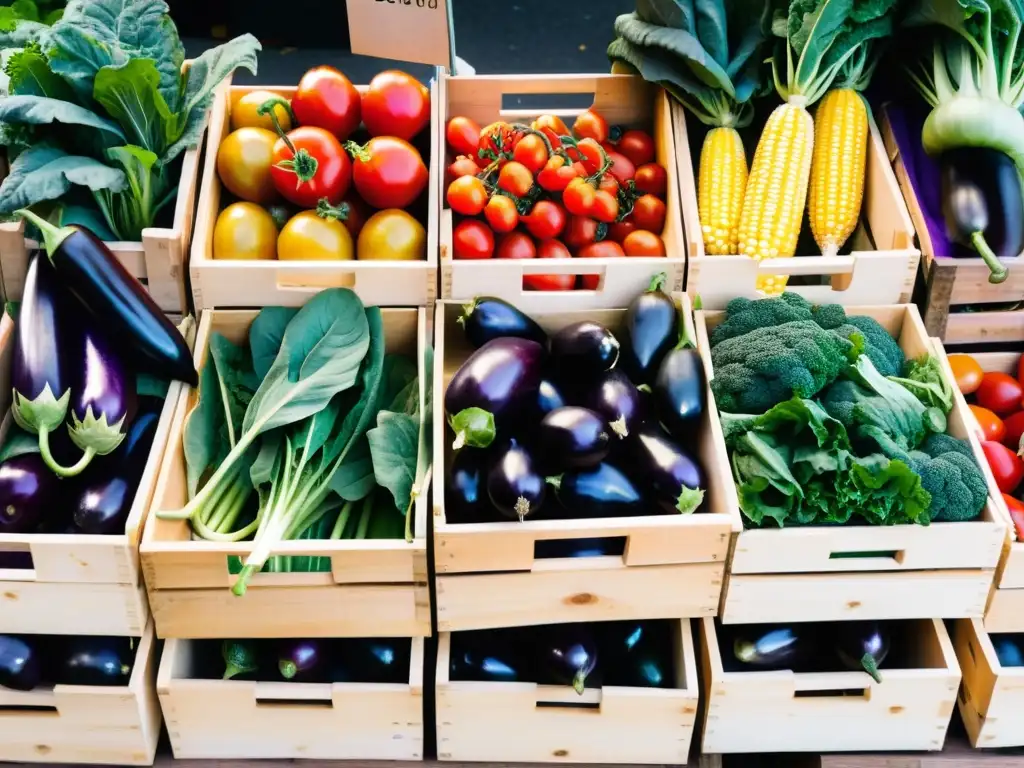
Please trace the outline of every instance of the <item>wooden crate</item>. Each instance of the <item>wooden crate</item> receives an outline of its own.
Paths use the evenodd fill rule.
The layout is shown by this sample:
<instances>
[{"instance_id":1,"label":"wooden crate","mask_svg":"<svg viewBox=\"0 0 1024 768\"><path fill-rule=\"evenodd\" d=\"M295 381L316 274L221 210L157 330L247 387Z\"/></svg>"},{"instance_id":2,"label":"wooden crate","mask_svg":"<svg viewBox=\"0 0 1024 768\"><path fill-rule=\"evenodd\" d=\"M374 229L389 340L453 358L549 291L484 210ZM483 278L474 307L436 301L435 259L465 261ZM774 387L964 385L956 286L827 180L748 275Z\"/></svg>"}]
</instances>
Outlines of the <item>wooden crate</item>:
<instances>
[{"instance_id":1,"label":"wooden crate","mask_svg":"<svg viewBox=\"0 0 1024 768\"><path fill-rule=\"evenodd\" d=\"M454 116L467 116L483 126L497 120L528 122L541 113L553 114L571 119L592 105L613 125L652 129L656 147L656 159L668 173L666 229L661 234L669 258L653 257L461 261L452 259L453 211L442 206L440 236L441 298L467 300L479 295L498 296L529 312L549 309L576 310L624 307L650 284L651 278L661 272L667 273L666 291L682 291L685 272L686 254L679 208L679 190L668 100L664 92L636 77L621 75L502 75L446 77L441 125ZM597 289L549 292L523 290L523 276L533 274L600 275ZM578 108L565 108L566 103L578 103L587 102ZM447 147L443 144L441 158L447 163ZM443 173L437 183L444 184Z\"/></svg>"},{"instance_id":2,"label":"wooden crate","mask_svg":"<svg viewBox=\"0 0 1024 768\"><path fill-rule=\"evenodd\" d=\"M415 502L415 541L395 540L286 541L273 549L273 555L330 557L332 570L328 573L259 573L254 576L244 597L236 597L229 588L235 581L228 568L229 556L247 557L253 542L223 543L192 539L188 521L158 519L156 511L178 509L188 501L183 440L185 418L195 405L197 394L186 388L180 394L141 547L142 564L157 636L162 638L280 637L283 631L298 637L422 637L431 634L426 545L428 508L422 496ZM425 309L383 309L387 351L417 355L423 380L421 351L427 341ZM246 310L208 310L203 313L195 346L195 363L200 372L207 361L207 348L212 331L218 331L235 343L248 343L248 328L258 312Z\"/></svg>"},{"instance_id":3,"label":"wooden crate","mask_svg":"<svg viewBox=\"0 0 1024 768\"><path fill-rule=\"evenodd\" d=\"M155 688L156 666L156 644L151 623L142 633L133 669L127 686L107 687L99 686L57 685L28 692L22 692L0 687L0 760L51 764L64 763L149 766L153 764L160 732L161 716Z\"/></svg>"},{"instance_id":4,"label":"wooden crate","mask_svg":"<svg viewBox=\"0 0 1024 768\"><path fill-rule=\"evenodd\" d=\"M963 684L959 692L958 705L971 745L977 748L1024 747L1024 667L1005 667L1000 664L990 635L978 619L966 619L953 622L953 640L957 656L963 672Z\"/></svg>"},{"instance_id":5,"label":"wooden crate","mask_svg":"<svg viewBox=\"0 0 1024 768\"><path fill-rule=\"evenodd\" d=\"M730 300L737 297L759 298L755 283L759 275L829 276L828 284L787 286L787 290L801 294L814 303L836 303L850 306L906 303L911 299L921 254L913 243L913 227L886 153L878 127L870 114L865 190L860 224L851 239L851 254L838 256L802 255L786 259L769 259L759 262L745 256L705 255L698 208L695 169L687 133L687 120L692 119L681 105L673 101L672 118L676 146L681 199L689 258L686 291L692 300L699 295L705 309L723 309Z\"/></svg>"},{"instance_id":6,"label":"wooden crate","mask_svg":"<svg viewBox=\"0 0 1024 768\"><path fill-rule=\"evenodd\" d=\"M672 689L616 687L589 688L580 696L569 686L539 685L535 683L475 682L450 680L451 633L440 633L436 677L437 751L439 761L523 763L686 764L697 716L698 688L696 662L691 621L673 622L675 680Z\"/></svg>"},{"instance_id":7,"label":"wooden crate","mask_svg":"<svg viewBox=\"0 0 1024 768\"><path fill-rule=\"evenodd\" d=\"M168 640L164 645L156 685L175 759L290 759L423 760L424 721L423 698L424 639L413 638L408 683L389 684L262 682L235 680L193 679L193 640Z\"/></svg>"},{"instance_id":8,"label":"wooden crate","mask_svg":"<svg viewBox=\"0 0 1024 768\"><path fill-rule=\"evenodd\" d=\"M730 539L740 526L738 506L718 421L705 417L695 450L709 481L702 511L689 515L654 514L640 517L461 524L448 523L445 518L443 473L439 468L434 481L434 541L438 629L448 631L556 623L653 618L678 618L716 615ZM472 350L456 322L460 307L456 302L438 302L435 325L437 344L434 391L440 394ZM534 546L544 540L624 537L626 544L623 556L583 558L537 558ZM585 318L616 328L626 310L535 312L531 316L550 332ZM453 453L441 406L434 409L434 456L449 464ZM693 323L688 301L683 294L675 294L686 323Z\"/></svg>"},{"instance_id":9,"label":"wooden crate","mask_svg":"<svg viewBox=\"0 0 1024 768\"><path fill-rule=\"evenodd\" d=\"M345 287L354 290L367 305L390 306L432 306L436 296L438 227L437 216L441 169L440 162L439 85L442 74L439 68L431 85L430 157L424 158L429 168L426 260L420 261L334 261L216 260L213 253L214 228L221 209L222 185L217 172L217 152L223 139L230 133L231 110L241 97L254 90L268 90L286 98L294 96L296 87L234 86L219 93L213 107L209 139L203 172L190 264L192 296L196 309L283 306L301 306L314 294L326 288Z\"/></svg>"},{"instance_id":10,"label":"wooden crate","mask_svg":"<svg viewBox=\"0 0 1024 768\"><path fill-rule=\"evenodd\" d=\"M877 683L862 671L799 673L791 671L726 672L714 618L704 618L701 625L701 659L704 685L707 693L702 749L706 753L827 752L890 750L941 750L954 708L961 675L953 645L941 620L921 619L909 621L907 629L913 632L912 669L882 668L883 683Z\"/></svg>"},{"instance_id":11,"label":"wooden crate","mask_svg":"<svg viewBox=\"0 0 1024 768\"><path fill-rule=\"evenodd\" d=\"M824 621L877 619L982 617L1006 535L1004 518L990 499L978 520L967 522L885 526L816 526L742 530L735 538L724 590L722 614L724 623L759 623L779 621ZM927 337L915 305L850 308L848 314L873 316L896 338L908 359L936 353L952 387L953 377L939 343ZM948 433L969 440L977 462L984 467L985 460L962 399L958 399L948 417ZM709 378L714 378L707 334L726 317L724 312L696 312L698 347L702 349ZM717 407L712 399L708 407L717 421Z\"/></svg>"},{"instance_id":12,"label":"wooden crate","mask_svg":"<svg viewBox=\"0 0 1024 768\"><path fill-rule=\"evenodd\" d=\"M115 535L63 534L0 534L0 552L28 553L32 560L29 568L0 568L0 632L20 633L142 636L150 618L139 563L138 548L146 513L155 488L157 473L167 442L182 385L173 382L166 398L145 470L139 483L124 533ZM5 440L13 421L9 411L12 393L9 381L15 323L5 314L0 325L0 411L5 417L0 425L0 446Z\"/></svg>"},{"instance_id":13,"label":"wooden crate","mask_svg":"<svg viewBox=\"0 0 1024 768\"><path fill-rule=\"evenodd\" d=\"M921 253L924 285L924 296L921 302L923 321L929 335L941 338L947 345L979 343L1024 341L1024 309L1010 311L952 312L957 305L1020 302L1024 296L1024 255L1002 260L1009 269L1009 276L1005 282L996 285L989 282L990 269L980 257L970 258L936 257L926 220L909 177L894 134L888 120L883 113L883 128L885 145L913 223Z\"/></svg>"}]
</instances>

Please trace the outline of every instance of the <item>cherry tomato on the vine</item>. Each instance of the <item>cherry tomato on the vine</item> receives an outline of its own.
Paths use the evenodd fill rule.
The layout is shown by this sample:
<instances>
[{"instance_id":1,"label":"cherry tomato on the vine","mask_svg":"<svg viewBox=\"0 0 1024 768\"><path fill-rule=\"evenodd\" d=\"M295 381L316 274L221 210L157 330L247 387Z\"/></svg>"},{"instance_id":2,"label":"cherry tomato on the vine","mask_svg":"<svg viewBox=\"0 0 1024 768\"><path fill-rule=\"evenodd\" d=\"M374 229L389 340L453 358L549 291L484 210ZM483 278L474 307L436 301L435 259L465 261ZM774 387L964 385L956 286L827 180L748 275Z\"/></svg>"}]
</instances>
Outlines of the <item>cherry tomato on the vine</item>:
<instances>
[{"instance_id":1,"label":"cherry tomato on the vine","mask_svg":"<svg viewBox=\"0 0 1024 768\"><path fill-rule=\"evenodd\" d=\"M568 212L574 215L589 216L594 203L597 191L589 182L582 178L578 177L571 181L564 191L562 199L563 204Z\"/></svg>"},{"instance_id":2,"label":"cherry tomato on the vine","mask_svg":"<svg viewBox=\"0 0 1024 768\"><path fill-rule=\"evenodd\" d=\"M626 256L621 245L607 239L587 245L577 253L577 258L613 258ZM597 290L600 282L600 275L592 274L590 275L582 275L582 287L586 290Z\"/></svg>"},{"instance_id":3,"label":"cherry tomato on the vine","mask_svg":"<svg viewBox=\"0 0 1024 768\"><path fill-rule=\"evenodd\" d=\"M602 168L605 161L605 153L599 143L593 139L585 138L579 141L575 149L569 152L571 158L580 161L587 175L591 175L596 173Z\"/></svg>"},{"instance_id":4,"label":"cherry tomato on the vine","mask_svg":"<svg viewBox=\"0 0 1024 768\"><path fill-rule=\"evenodd\" d=\"M655 145L652 137L644 131L638 130L626 130L615 145L616 150L627 158L636 166L640 166L653 162L655 155Z\"/></svg>"},{"instance_id":5,"label":"cherry tomato on the vine","mask_svg":"<svg viewBox=\"0 0 1024 768\"><path fill-rule=\"evenodd\" d=\"M574 136L578 138L590 138L600 143L607 142L609 135L609 127L605 118L592 110L588 110L577 117L573 125L572 131Z\"/></svg>"},{"instance_id":6,"label":"cherry tomato on the vine","mask_svg":"<svg viewBox=\"0 0 1024 768\"><path fill-rule=\"evenodd\" d=\"M549 156L547 148L543 140L535 134L527 134L520 139L513 150L513 159L523 165L534 174L540 172L546 164Z\"/></svg>"},{"instance_id":7,"label":"cherry tomato on the vine","mask_svg":"<svg viewBox=\"0 0 1024 768\"><path fill-rule=\"evenodd\" d=\"M503 121L497 121L483 128L481 132L476 155L479 165L485 167L497 160L500 167L509 161L520 135L511 125Z\"/></svg>"},{"instance_id":8,"label":"cherry tomato on the vine","mask_svg":"<svg viewBox=\"0 0 1024 768\"><path fill-rule=\"evenodd\" d=\"M553 147L557 148L560 144L560 137L572 135L562 119L554 115L542 115L532 122L531 127L535 130L539 130L545 133Z\"/></svg>"},{"instance_id":9,"label":"cherry tomato on the vine","mask_svg":"<svg viewBox=\"0 0 1024 768\"><path fill-rule=\"evenodd\" d=\"M1003 421L994 413L990 410L981 406L970 404L969 408L984 435L984 439L999 442L1003 442L1006 431Z\"/></svg>"},{"instance_id":10,"label":"cherry tomato on the vine","mask_svg":"<svg viewBox=\"0 0 1024 768\"><path fill-rule=\"evenodd\" d=\"M505 164L500 170L497 182L497 187L517 197L523 197L529 192L533 185L533 174L521 163L512 161Z\"/></svg>"},{"instance_id":11,"label":"cherry tomato on the vine","mask_svg":"<svg viewBox=\"0 0 1024 768\"><path fill-rule=\"evenodd\" d=\"M624 184L635 177L635 166L629 159L620 153L614 150L607 153L609 158L613 162L609 172L620 184Z\"/></svg>"},{"instance_id":12,"label":"cherry tomato on the vine","mask_svg":"<svg viewBox=\"0 0 1024 768\"><path fill-rule=\"evenodd\" d=\"M495 194L488 201L484 209L485 219L495 233L508 233L515 229L519 221L519 217L515 202L510 198L503 195Z\"/></svg>"},{"instance_id":13,"label":"cherry tomato on the vine","mask_svg":"<svg viewBox=\"0 0 1024 768\"><path fill-rule=\"evenodd\" d=\"M488 194L483 181L474 176L463 176L456 179L449 185L446 196L447 202L454 212L467 216L475 216L483 212L488 202Z\"/></svg>"},{"instance_id":14,"label":"cherry tomato on the vine","mask_svg":"<svg viewBox=\"0 0 1024 768\"><path fill-rule=\"evenodd\" d=\"M365 145L361 147L350 141L347 146L353 156L353 167L352 172L355 188L367 203L378 209L405 208L415 201L425 188L428 180L428 172L418 151L406 141L395 137L385 136L373 138Z\"/></svg>"},{"instance_id":15,"label":"cherry tomato on the vine","mask_svg":"<svg viewBox=\"0 0 1024 768\"><path fill-rule=\"evenodd\" d=\"M429 90L418 80L407 73L397 70L387 70L376 75L362 95L362 120L371 136L393 136L410 141L429 125L431 107Z\"/></svg>"},{"instance_id":16,"label":"cherry tomato on the vine","mask_svg":"<svg viewBox=\"0 0 1024 768\"><path fill-rule=\"evenodd\" d=\"M617 197L620 190L620 184L612 174L604 174L601 178L598 184L598 189L603 190L612 195Z\"/></svg>"},{"instance_id":17,"label":"cherry tomato on the vine","mask_svg":"<svg viewBox=\"0 0 1024 768\"><path fill-rule=\"evenodd\" d=\"M520 218L529 233L539 240L544 241L559 236L566 225L567 215L565 210L559 203L548 200L541 200L535 203L531 211L526 215Z\"/></svg>"},{"instance_id":18,"label":"cherry tomato on the vine","mask_svg":"<svg viewBox=\"0 0 1024 768\"><path fill-rule=\"evenodd\" d=\"M664 168L654 163L650 163L638 166L633 179L636 189L641 192L651 194L663 199L667 190L667 174Z\"/></svg>"},{"instance_id":19,"label":"cherry tomato on the vine","mask_svg":"<svg viewBox=\"0 0 1024 768\"><path fill-rule=\"evenodd\" d=\"M577 276L570 274L532 274L523 276L523 285L527 290L542 291L563 291L572 290L575 286ZM548 258L571 258L571 254L566 246L557 239L548 239L540 242L537 246L537 257L541 259Z\"/></svg>"},{"instance_id":20,"label":"cherry tomato on the vine","mask_svg":"<svg viewBox=\"0 0 1024 768\"><path fill-rule=\"evenodd\" d=\"M567 162L566 158L559 154L550 158L537 176L537 182L544 189L550 192L563 192L571 181L579 176L572 164Z\"/></svg>"},{"instance_id":21,"label":"cherry tomato on the vine","mask_svg":"<svg viewBox=\"0 0 1024 768\"><path fill-rule=\"evenodd\" d=\"M635 201L632 214L632 218L638 229L641 229L660 234L664 229L666 213L666 204L652 194L644 194Z\"/></svg>"},{"instance_id":22,"label":"cherry tomato on the vine","mask_svg":"<svg viewBox=\"0 0 1024 768\"><path fill-rule=\"evenodd\" d=\"M472 158L464 155L459 155L448 167L446 171L448 182L463 176L476 176L481 170Z\"/></svg>"},{"instance_id":23,"label":"cherry tomato on the vine","mask_svg":"<svg viewBox=\"0 0 1024 768\"><path fill-rule=\"evenodd\" d=\"M327 198L332 205L339 203L349 189L353 174L352 162L342 145L333 134L322 128L311 126L301 126L276 141L273 148L271 175L275 187L286 199L303 208L314 209L321 198Z\"/></svg>"},{"instance_id":24,"label":"cherry tomato on the vine","mask_svg":"<svg viewBox=\"0 0 1024 768\"><path fill-rule=\"evenodd\" d=\"M361 98L359 92L347 77L335 68L328 66L318 66L307 71L300 80L290 105L300 126L312 126L321 128L331 133L340 141L345 141L358 127L361 121Z\"/></svg>"},{"instance_id":25,"label":"cherry tomato on the vine","mask_svg":"<svg viewBox=\"0 0 1024 768\"><path fill-rule=\"evenodd\" d=\"M493 232L485 223L474 219L468 219L459 223L453 231L453 258L458 259L474 260L481 259L488 259L493 256L495 243Z\"/></svg>"},{"instance_id":26,"label":"cherry tomato on the vine","mask_svg":"<svg viewBox=\"0 0 1024 768\"><path fill-rule=\"evenodd\" d=\"M468 117L457 116L450 119L446 127L446 139L448 147L452 153L469 156L476 158L480 140L481 130L480 126Z\"/></svg>"},{"instance_id":27,"label":"cherry tomato on the vine","mask_svg":"<svg viewBox=\"0 0 1024 768\"><path fill-rule=\"evenodd\" d=\"M536 257L537 250L533 240L525 232L513 231L503 236L498 243L495 257L505 259L531 259Z\"/></svg>"},{"instance_id":28,"label":"cherry tomato on the vine","mask_svg":"<svg viewBox=\"0 0 1024 768\"><path fill-rule=\"evenodd\" d=\"M590 215L600 222L611 223L615 221L619 213L619 204L616 196L603 189L599 189L595 193L593 201L590 208Z\"/></svg>"},{"instance_id":29,"label":"cherry tomato on the vine","mask_svg":"<svg viewBox=\"0 0 1024 768\"><path fill-rule=\"evenodd\" d=\"M586 216L574 216L570 217L561 239L572 251L578 251L586 246L599 240L601 235L601 225L593 219Z\"/></svg>"}]
</instances>

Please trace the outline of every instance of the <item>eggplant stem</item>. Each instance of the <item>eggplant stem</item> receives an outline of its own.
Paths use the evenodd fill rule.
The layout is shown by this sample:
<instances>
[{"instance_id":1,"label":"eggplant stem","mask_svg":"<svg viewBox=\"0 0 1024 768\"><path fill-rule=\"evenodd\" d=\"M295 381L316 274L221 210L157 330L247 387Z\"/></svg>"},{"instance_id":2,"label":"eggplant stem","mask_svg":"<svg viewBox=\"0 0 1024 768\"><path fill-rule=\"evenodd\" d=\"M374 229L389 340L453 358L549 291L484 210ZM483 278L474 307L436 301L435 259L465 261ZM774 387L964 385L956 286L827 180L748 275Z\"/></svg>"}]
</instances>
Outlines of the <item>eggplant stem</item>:
<instances>
[{"instance_id":1,"label":"eggplant stem","mask_svg":"<svg viewBox=\"0 0 1024 768\"><path fill-rule=\"evenodd\" d=\"M572 686L575 691L578 695L583 695L585 690L585 685L587 673L582 670L577 670L574 676Z\"/></svg>"},{"instance_id":2,"label":"eggplant stem","mask_svg":"<svg viewBox=\"0 0 1024 768\"><path fill-rule=\"evenodd\" d=\"M876 660L871 653L865 653L861 658L861 664L865 672L873 678L875 682L880 683L882 682L882 678L879 672Z\"/></svg>"},{"instance_id":3,"label":"eggplant stem","mask_svg":"<svg viewBox=\"0 0 1024 768\"><path fill-rule=\"evenodd\" d=\"M651 281L647 290L647 292L655 292L662 291L667 279L667 274L663 272L654 276Z\"/></svg>"},{"instance_id":4,"label":"eggplant stem","mask_svg":"<svg viewBox=\"0 0 1024 768\"><path fill-rule=\"evenodd\" d=\"M86 449L79 461L70 467L65 467L59 464L52 455L49 443L49 430L42 428L38 434L40 452L45 464L57 475L62 478L75 477L87 468L96 454L96 450L90 447Z\"/></svg>"},{"instance_id":5,"label":"eggplant stem","mask_svg":"<svg viewBox=\"0 0 1024 768\"><path fill-rule=\"evenodd\" d=\"M1008 274L1008 270L995 253L989 247L982 231L976 231L971 234L971 242L973 247L984 261L991 271L988 282L996 284L1004 282L1007 278Z\"/></svg>"},{"instance_id":6,"label":"eggplant stem","mask_svg":"<svg viewBox=\"0 0 1024 768\"><path fill-rule=\"evenodd\" d=\"M279 670L282 676L287 680L294 678L298 671L294 661L288 660L281 660L279 663Z\"/></svg>"}]
</instances>

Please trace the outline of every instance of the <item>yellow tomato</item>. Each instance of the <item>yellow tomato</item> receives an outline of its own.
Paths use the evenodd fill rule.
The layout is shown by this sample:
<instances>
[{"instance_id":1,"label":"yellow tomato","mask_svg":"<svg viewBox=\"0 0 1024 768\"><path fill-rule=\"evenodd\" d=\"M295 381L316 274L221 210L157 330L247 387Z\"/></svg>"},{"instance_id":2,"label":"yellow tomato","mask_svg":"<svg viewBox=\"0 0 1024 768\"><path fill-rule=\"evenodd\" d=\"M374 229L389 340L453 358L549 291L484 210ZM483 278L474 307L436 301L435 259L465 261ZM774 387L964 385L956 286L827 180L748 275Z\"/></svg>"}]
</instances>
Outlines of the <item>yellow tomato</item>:
<instances>
[{"instance_id":1,"label":"yellow tomato","mask_svg":"<svg viewBox=\"0 0 1024 768\"><path fill-rule=\"evenodd\" d=\"M275 258L278 232L272 217L266 210L255 204L246 202L241 202L230 205L222 211L217 220L214 232L213 259L255 259L266 260Z\"/></svg>"},{"instance_id":2,"label":"yellow tomato","mask_svg":"<svg viewBox=\"0 0 1024 768\"><path fill-rule=\"evenodd\" d=\"M233 132L222 141L217 153L217 171L222 183L230 192L246 201L267 204L279 198L272 179L271 168L273 161L273 149L277 139L276 134L262 128L246 127Z\"/></svg>"},{"instance_id":3,"label":"yellow tomato","mask_svg":"<svg viewBox=\"0 0 1024 768\"><path fill-rule=\"evenodd\" d=\"M417 260L424 259L426 255L426 233L424 227L412 216L404 210L396 209L386 209L376 213L368 220L359 234L357 248L357 258L361 260Z\"/></svg>"},{"instance_id":4,"label":"yellow tomato","mask_svg":"<svg viewBox=\"0 0 1024 768\"><path fill-rule=\"evenodd\" d=\"M291 218L283 228L278 238L277 251L279 260L350 260L354 258L352 237L343 223L333 218L322 218L314 211L304 211Z\"/></svg>"},{"instance_id":5,"label":"yellow tomato","mask_svg":"<svg viewBox=\"0 0 1024 768\"><path fill-rule=\"evenodd\" d=\"M231 126L233 131L245 127L256 127L272 131L276 130L269 114L260 116L257 111L262 104L271 99L284 98L266 90L256 90L243 95L231 109ZM286 132L291 130L292 124L288 110L282 104L274 105L273 111L278 118L282 130Z\"/></svg>"}]
</instances>

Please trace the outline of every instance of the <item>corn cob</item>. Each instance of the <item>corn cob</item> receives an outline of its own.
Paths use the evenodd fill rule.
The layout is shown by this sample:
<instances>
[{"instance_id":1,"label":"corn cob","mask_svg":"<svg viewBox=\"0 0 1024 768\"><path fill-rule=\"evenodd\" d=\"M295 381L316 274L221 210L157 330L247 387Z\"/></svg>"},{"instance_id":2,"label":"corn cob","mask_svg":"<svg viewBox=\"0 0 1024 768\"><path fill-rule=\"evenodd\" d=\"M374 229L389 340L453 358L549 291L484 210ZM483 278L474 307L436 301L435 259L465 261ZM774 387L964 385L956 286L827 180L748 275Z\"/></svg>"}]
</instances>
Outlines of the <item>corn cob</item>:
<instances>
[{"instance_id":1,"label":"corn cob","mask_svg":"<svg viewBox=\"0 0 1024 768\"><path fill-rule=\"evenodd\" d=\"M698 206L705 252L710 255L729 255L738 253L738 228L748 174L745 152L740 135L733 127L717 127L708 132L704 140L700 157L698 191Z\"/></svg>"},{"instance_id":2,"label":"corn cob","mask_svg":"<svg viewBox=\"0 0 1024 768\"><path fill-rule=\"evenodd\" d=\"M830 91L819 104L815 118L815 137L808 205L811 230L815 240L824 255L835 255L854 231L859 220L864 188L868 130L867 109L861 96L855 90L845 88Z\"/></svg>"},{"instance_id":3,"label":"corn cob","mask_svg":"<svg viewBox=\"0 0 1024 768\"><path fill-rule=\"evenodd\" d=\"M768 119L757 146L745 192L739 229L739 253L760 261L769 258L794 257L806 201L814 142L814 121L801 102L795 98L776 108ZM776 295L784 292L787 277L777 276L758 276L757 290L767 295Z\"/></svg>"}]
</instances>

